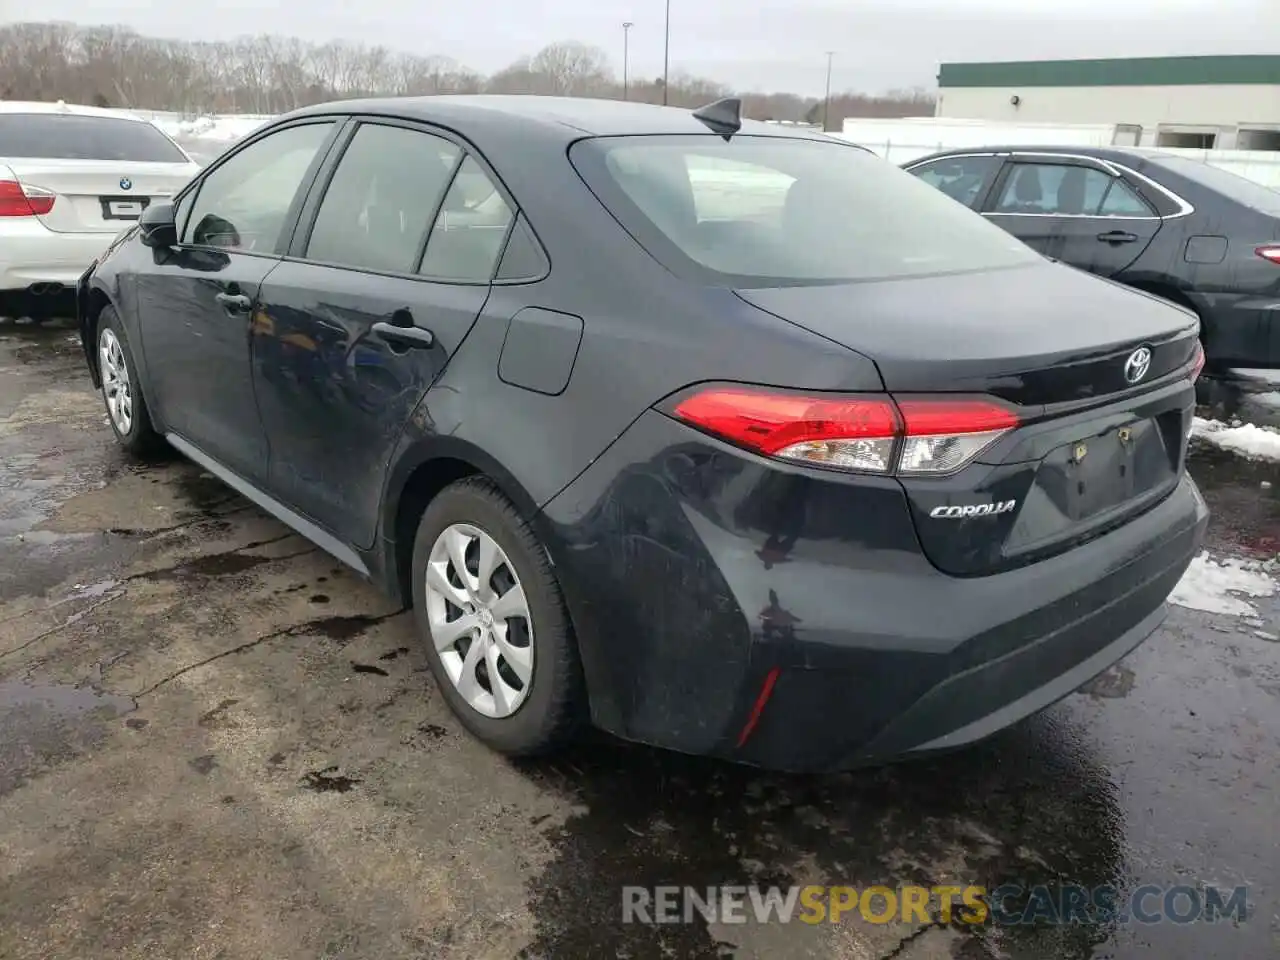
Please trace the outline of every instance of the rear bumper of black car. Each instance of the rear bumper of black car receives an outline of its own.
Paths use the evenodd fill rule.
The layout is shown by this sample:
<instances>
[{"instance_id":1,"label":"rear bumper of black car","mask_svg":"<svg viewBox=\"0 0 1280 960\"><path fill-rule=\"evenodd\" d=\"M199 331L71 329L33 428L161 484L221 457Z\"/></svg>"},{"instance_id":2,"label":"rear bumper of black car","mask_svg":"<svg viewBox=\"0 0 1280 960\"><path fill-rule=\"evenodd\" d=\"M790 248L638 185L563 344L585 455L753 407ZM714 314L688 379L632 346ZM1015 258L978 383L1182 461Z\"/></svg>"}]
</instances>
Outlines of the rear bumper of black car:
<instances>
[{"instance_id":1,"label":"rear bumper of black car","mask_svg":"<svg viewBox=\"0 0 1280 960\"><path fill-rule=\"evenodd\" d=\"M1123 526L1053 558L990 576L957 578L931 566L920 549L900 483L888 478L852 478L790 468L740 453L651 411L543 511L560 578L577 629L595 722L616 735L678 750L795 771L843 768L960 745L985 737L1069 694L1134 648L1160 624L1165 600L1202 542L1208 514L1194 483L1185 476L1165 500Z\"/></svg>"}]
</instances>

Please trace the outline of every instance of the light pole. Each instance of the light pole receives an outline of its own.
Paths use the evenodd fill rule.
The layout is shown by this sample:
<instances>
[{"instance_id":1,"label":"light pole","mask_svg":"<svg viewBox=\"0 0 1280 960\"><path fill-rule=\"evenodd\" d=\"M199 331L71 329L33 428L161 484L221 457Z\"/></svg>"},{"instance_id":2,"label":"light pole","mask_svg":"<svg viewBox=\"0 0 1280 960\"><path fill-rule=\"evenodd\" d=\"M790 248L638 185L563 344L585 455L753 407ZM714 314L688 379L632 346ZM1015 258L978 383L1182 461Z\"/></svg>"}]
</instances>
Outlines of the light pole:
<instances>
[{"instance_id":1,"label":"light pole","mask_svg":"<svg viewBox=\"0 0 1280 960\"><path fill-rule=\"evenodd\" d=\"M828 132L828 120L831 86L832 64L834 55L834 51L827 51L826 85L823 106L823 132Z\"/></svg>"},{"instance_id":2,"label":"light pole","mask_svg":"<svg viewBox=\"0 0 1280 960\"><path fill-rule=\"evenodd\" d=\"M629 100L629 30L634 25L633 22L627 21L622 23L624 34L623 82L624 90L624 100Z\"/></svg>"},{"instance_id":3,"label":"light pole","mask_svg":"<svg viewBox=\"0 0 1280 960\"><path fill-rule=\"evenodd\" d=\"M662 104L667 106L668 102L669 72L669 53L670 31L670 0L666 0L665 9L664 44L664 62L663 83Z\"/></svg>"}]
</instances>

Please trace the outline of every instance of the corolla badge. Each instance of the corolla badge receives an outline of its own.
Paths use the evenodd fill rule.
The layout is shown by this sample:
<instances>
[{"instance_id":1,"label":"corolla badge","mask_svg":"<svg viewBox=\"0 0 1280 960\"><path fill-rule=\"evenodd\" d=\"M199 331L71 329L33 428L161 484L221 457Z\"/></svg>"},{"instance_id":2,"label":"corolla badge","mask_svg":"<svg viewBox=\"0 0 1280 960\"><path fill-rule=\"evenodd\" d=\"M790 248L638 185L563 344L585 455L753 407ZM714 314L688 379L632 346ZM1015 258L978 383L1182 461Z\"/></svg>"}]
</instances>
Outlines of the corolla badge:
<instances>
[{"instance_id":1,"label":"corolla badge","mask_svg":"<svg viewBox=\"0 0 1280 960\"><path fill-rule=\"evenodd\" d=\"M119 188L126 191L131 189L133 185L131 179L127 177L122 177L119 182Z\"/></svg>"},{"instance_id":2,"label":"corolla badge","mask_svg":"<svg viewBox=\"0 0 1280 960\"><path fill-rule=\"evenodd\" d=\"M1017 500L1009 500L1001 502L991 502L983 504L940 506L931 510L929 516L938 519L958 519L1003 514L1012 511L1016 506Z\"/></svg>"},{"instance_id":3,"label":"corolla badge","mask_svg":"<svg viewBox=\"0 0 1280 960\"><path fill-rule=\"evenodd\" d=\"M1141 381L1147 374L1150 367L1152 355L1150 348L1144 346L1137 349L1127 359L1124 366L1124 373L1126 381L1131 384L1135 384Z\"/></svg>"}]
</instances>

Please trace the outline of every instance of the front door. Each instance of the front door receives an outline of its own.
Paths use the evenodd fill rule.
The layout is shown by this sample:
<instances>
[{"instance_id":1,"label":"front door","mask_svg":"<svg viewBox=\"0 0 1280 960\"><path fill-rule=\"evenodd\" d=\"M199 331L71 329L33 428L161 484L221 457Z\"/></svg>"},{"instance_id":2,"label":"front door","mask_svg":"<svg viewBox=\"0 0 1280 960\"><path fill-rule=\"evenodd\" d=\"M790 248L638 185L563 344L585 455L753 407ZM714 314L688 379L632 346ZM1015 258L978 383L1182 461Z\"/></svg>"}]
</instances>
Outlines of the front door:
<instances>
[{"instance_id":1,"label":"front door","mask_svg":"<svg viewBox=\"0 0 1280 960\"><path fill-rule=\"evenodd\" d=\"M273 453L270 488L291 506L349 545L366 548L374 542L384 473L410 415L472 327L489 294L489 285L512 219L511 207L481 166L450 139L411 125L370 121L355 128L321 194L325 171L305 206L290 257L269 275L260 292L262 308L254 327L254 387Z\"/></svg>"},{"instance_id":2,"label":"front door","mask_svg":"<svg viewBox=\"0 0 1280 960\"><path fill-rule=\"evenodd\" d=\"M137 294L138 317L154 402L164 426L244 478L260 483L268 476L269 448L253 395L250 358L250 328L262 282L279 263L309 174L317 165L336 124L330 121L287 127L248 144L207 173L179 202L176 213L181 240L174 250L156 251L154 267L139 272Z\"/></svg>"},{"instance_id":3,"label":"front door","mask_svg":"<svg viewBox=\"0 0 1280 960\"><path fill-rule=\"evenodd\" d=\"M1097 164L1083 158L1008 162L984 212L991 220L1046 256L1105 277L1112 277L1133 263L1156 235L1162 222L1158 215L1132 187Z\"/></svg>"}]
</instances>

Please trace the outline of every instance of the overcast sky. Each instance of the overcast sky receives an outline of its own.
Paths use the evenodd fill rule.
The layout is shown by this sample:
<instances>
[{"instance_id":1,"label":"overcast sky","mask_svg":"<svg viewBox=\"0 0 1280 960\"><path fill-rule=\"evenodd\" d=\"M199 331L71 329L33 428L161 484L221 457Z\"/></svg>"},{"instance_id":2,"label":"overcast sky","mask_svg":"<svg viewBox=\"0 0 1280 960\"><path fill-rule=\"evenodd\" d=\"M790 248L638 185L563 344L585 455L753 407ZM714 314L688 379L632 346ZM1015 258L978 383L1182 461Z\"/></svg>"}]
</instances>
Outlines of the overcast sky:
<instances>
[{"instance_id":1,"label":"overcast sky","mask_svg":"<svg viewBox=\"0 0 1280 960\"><path fill-rule=\"evenodd\" d=\"M879 91L898 86L933 86L938 63L949 61L1280 52L1280 3L1272 0L780 0L671 0L671 69L704 75L739 88L822 94L827 50L834 50L833 88ZM321 42L341 37L415 52L446 54L486 74L555 40L575 39L602 47L621 71L623 21L632 21L630 62L633 75L661 75L664 0L455 0L216 0L206 5L175 0L43 0L36 6L17 0L0 0L3 19L54 19L88 23L123 23L150 34L189 39L223 39L266 31Z\"/></svg>"}]
</instances>

